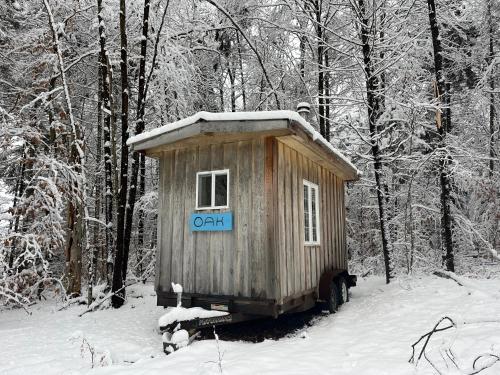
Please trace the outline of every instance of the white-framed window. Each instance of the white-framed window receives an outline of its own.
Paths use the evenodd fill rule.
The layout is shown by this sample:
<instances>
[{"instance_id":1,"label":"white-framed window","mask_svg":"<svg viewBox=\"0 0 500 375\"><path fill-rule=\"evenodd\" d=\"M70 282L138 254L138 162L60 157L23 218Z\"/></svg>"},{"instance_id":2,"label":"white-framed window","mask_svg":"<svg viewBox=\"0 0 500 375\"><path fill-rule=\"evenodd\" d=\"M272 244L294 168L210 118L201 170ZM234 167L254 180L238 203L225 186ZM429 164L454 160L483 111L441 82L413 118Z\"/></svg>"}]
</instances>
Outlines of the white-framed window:
<instances>
[{"instance_id":1,"label":"white-framed window","mask_svg":"<svg viewBox=\"0 0 500 375\"><path fill-rule=\"evenodd\" d=\"M304 237L305 245L317 245L320 243L319 224L319 186L306 180L303 180L303 188L304 194L303 198L304 206Z\"/></svg>"},{"instance_id":2,"label":"white-framed window","mask_svg":"<svg viewBox=\"0 0 500 375\"><path fill-rule=\"evenodd\" d=\"M196 179L196 209L199 210L218 209L229 208L229 169L219 170L197 172Z\"/></svg>"}]
</instances>

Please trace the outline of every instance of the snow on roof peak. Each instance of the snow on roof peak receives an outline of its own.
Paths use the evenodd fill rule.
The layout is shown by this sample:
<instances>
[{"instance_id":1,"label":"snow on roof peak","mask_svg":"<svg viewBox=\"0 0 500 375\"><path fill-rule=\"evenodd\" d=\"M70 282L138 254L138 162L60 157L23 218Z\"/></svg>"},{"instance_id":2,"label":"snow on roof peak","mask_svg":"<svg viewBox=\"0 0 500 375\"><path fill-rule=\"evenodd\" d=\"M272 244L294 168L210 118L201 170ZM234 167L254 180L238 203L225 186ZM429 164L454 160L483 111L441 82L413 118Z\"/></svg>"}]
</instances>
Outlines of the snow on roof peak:
<instances>
[{"instance_id":1,"label":"snow on roof peak","mask_svg":"<svg viewBox=\"0 0 500 375\"><path fill-rule=\"evenodd\" d=\"M288 110L275 110L272 111L236 112L221 112L217 113L201 111L191 116L162 126L152 130L132 137L127 140L127 145L134 145L187 126L191 125L200 121L244 121L287 120L293 121L297 123L311 136L313 141L320 144L325 147L333 154L340 159L357 172L359 177L362 173L337 149L329 142L308 122L297 112Z\"/></svg>"}]
</instances>

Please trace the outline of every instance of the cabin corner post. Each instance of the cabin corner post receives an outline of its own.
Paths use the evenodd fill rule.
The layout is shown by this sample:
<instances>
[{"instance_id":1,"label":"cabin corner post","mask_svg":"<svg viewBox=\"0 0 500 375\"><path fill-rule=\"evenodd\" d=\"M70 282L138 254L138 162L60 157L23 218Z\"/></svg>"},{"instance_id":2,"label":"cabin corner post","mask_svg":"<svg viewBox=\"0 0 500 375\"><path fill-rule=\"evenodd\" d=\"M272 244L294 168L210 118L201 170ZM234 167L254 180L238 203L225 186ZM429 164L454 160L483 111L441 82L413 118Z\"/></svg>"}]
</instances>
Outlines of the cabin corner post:
<instances>
[{"instance_id":1,"label":"cabin corner post","mask_svg":"<svg viewBox=\"0 0 500 375\"><path fill-rule=\"evenodd\" d=\"M279 269L279 257L277 253L277 243L278 241L276 227L278 222L276 205L277 203L277 175L276 170L277 166L276 162L277 158L277 141L275 137L270 136L265 138L265 176L264 180L265 186L266 208L266 218L268 269L269 274L268 281L268 290L273 292L272 296L278 300L281 298L280 288Z\"/></svg>"},{"instance_id":2,"label":"cabin corner post","mask_svg":"<svg viewBox=\"0 0 500 375\"><path fill-rule=\"evenodd\" d=\"M164 170L163 172L164 165L163 152L160 156L158 164L159 171L158 192L158 201L157 224L156 238L155 271L155 291L159 290L161 284L160 275L161 254L162 234L162 212L164 205L163 199L164 195Z\"/></svg>"}]
</instances>

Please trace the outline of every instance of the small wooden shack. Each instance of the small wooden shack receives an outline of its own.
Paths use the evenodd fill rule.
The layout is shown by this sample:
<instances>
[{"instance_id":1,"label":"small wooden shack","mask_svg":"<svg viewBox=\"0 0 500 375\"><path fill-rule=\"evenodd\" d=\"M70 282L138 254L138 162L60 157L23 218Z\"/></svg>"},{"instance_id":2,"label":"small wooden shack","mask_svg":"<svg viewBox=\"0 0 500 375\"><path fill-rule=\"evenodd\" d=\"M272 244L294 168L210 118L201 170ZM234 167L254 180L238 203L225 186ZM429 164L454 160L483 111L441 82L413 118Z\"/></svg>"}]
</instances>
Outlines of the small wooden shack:
<instances>
[{"instance_id":1,"label":"small wooden shack","mask_svg":"<svg viewBox=\"0 0 500 375\"><path fill-rule=\"evenodd\" d=\"M197 306L243 314L277 316L283 312L309 309L317 300L329 298L332 281L344 280L345 288L356 282L347 272L344 193L344 182L358 179L358 169L335 149L296 111L266 111L262 112L211 113L203 112L131 138L128 143L135 149L159 160L160 177L159 186L157 269L155 283L159 305L175 306L177 298L172 289L171 282L183 285L182 306Z\"/></svg>"}]
</instances>

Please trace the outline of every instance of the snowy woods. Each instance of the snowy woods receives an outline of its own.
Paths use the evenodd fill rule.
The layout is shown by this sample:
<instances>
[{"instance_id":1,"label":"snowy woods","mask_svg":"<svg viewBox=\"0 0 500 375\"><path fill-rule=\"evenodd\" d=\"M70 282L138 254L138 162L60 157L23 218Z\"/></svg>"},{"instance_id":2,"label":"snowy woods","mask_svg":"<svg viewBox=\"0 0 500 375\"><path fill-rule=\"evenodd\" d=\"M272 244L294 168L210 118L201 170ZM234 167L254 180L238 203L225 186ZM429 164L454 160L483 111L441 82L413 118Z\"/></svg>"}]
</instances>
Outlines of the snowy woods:
<instances>
[{"instance_id":1,"label":"snowy woods","mask_svg":"<svg viewBox=\"0 0 500 375\"><path fill-rule=\"evenodd\" d=\"M443 269L463 274L490 275L488 265L500 260L500 163L499 159L500 87L500 2L493 0L338 0L248 0L136 1L114 0L0 0L0 305L26 307L51 293L95 305L108 291L114 307L120 307L126 297L126 285L153 277L155 264L158 167L155 161L130 151L125 141L131 136L202 111L220 112L295 109L298 102L312 103L311 122L331 144L344 152L363 173L362 179L347 188L347 235L351 269L361 275L384 274L388 283L395 275Z\"/></svg>"}]
</instances>

